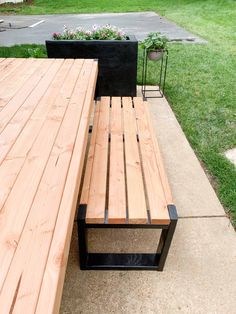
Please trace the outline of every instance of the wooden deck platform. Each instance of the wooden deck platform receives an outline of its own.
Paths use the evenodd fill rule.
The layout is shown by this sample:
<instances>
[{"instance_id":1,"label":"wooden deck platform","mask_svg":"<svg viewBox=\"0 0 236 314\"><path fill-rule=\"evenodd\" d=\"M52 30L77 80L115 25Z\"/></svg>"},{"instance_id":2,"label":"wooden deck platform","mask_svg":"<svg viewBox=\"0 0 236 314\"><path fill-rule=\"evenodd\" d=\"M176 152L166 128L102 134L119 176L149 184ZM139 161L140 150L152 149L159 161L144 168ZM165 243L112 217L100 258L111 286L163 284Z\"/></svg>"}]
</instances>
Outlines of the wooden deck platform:
<instances>
[{"instance_id":1,"label":"wooden deck platform","mask_svg":"<svg viewBox=\"0 0 236 314\"><path fill-rule=\"evenodd\" d=\"M33 59L2 59L0 61L0 313L55 313L59 311L60 302L77 199L87 140L89 120L92 108L97 75L97 62L93 60Z\"/></svg>"}]
</instances>

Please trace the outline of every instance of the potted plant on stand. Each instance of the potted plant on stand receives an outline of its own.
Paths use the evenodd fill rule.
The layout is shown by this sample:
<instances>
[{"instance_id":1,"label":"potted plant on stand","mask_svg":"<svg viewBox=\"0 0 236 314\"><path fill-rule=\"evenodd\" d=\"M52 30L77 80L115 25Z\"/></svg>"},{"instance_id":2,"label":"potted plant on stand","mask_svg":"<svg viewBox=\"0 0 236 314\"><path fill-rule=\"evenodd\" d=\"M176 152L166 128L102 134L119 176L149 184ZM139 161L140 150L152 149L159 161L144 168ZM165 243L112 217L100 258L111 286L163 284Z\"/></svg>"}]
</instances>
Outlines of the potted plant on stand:
<instances>
[{"instance_id":1,"label":"potted plant on stand","mask_svg":"<svg viewBox=\"0 0 236 314\"><path fill-rule=\"evenodd\" d=\"M148 59L154 61L160 60L162 57L167 46L168 38L160 33L161 32L153 32L149 33L146 39L144 39L141 43L141 47L144 49L146 49Z\"/></svg>"},{"instance_id":2,"label":"potted plant on stand","mask_svg":"<svg viewBox=\"0 0 236 314\"><path fill-rule=\"evenodd\" d=\"M47 40L46 43L47 53L49 58L73 58L98 59L98 67L99 69L95 97L104 96L136 96L137 62L138 46L138 42L134 36L127 35L121 30L114 26L109 25L101 26L94 25L91 30L86 30L80 27L74 30L69 29L65 26L63 33L54 33L52 40Z\"/></svg>"}]
</instances>

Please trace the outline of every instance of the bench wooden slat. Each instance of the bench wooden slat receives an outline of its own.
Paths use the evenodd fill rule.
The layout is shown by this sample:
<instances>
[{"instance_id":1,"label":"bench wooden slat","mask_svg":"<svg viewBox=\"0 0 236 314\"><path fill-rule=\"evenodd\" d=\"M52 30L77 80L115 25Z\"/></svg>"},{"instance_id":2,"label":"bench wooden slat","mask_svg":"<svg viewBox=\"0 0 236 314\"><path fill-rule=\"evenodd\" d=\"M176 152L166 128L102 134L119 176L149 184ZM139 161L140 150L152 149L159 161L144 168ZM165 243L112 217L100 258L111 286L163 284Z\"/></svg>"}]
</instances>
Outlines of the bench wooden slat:
<instances>
[{"instance_id":1,"label":"bench wooden slat","mask_svg":"<svg viewBox=\"0 0 236 314\"><path fill-rule=\"evenodd\" d=\"M61 199L75 142L78 128L80 124L81 116L84 105L87 87L93 64L91 61L86 61L76 84L74 80L67 84L68 88L72 86L71 90L74 91L68 104L67 93L59 93L56 105L58 108L48 119L59 119L59 114L63 107L67 108L45 169L27 219L6 280L4 284L3 294L5 290L7 295L10 287L13 288L13 283L15 280L15 286L20 281L17 290L17 295L14 304L14 310L19 313L23 312L27 303L27 310L32 313L35 311L45 266L56 222ZM72 67L72 71L77 74L76 67ZM27 268L23 267L27 262ZM34 285L30 285L33 279ZM40 258L41 263L37 263ZM18 272L17 277L16 268Z\"/></svg>"},{"instance_id":2,"label":"bench wooden slat","mask_svg":"<svg viewBox=\"0 0 236 314\"><path fill-rule=\"evenodd\" d=\"M126 223L126 201L125 180L124 157L123 129L123 110L121 107L121 98L112 97L112 102L111 112L110 129L110 152L109 187L108 214L108 223Z\"/></svg>"},{"instance_id":3,"label":"bench wooden slat","mask_svg":"<svg viewBox=\"0 0 236 314\"><path fill-rule=\"evenodd\" d=\"M146 107L146 102L144 102L139 98L134 98L134 106L136 114L140 147L141 152L143 169L147 194L150 213L151 223L158 224L169 224L170 220L167 206L168 204L166 199L162 181L163 179L159 170L159 161L157 161L153 142L153 138L150 131L150 123L147 118L145 107Z\"/></svg>"},{"instance_id":4,"label":"bench wooden slat","mask_svg":"<svg viewBox=\"0 0 236 314\"><path fill-rule=\"evenodd\" d=\"M97 76L97 63L89 59L89 63L92 63L91 75L88 83L86 95L81 115L76 118L80 121L73 153L61 202L51 245L48 259L41 288L40 294L37 306L36 313L41 314L47 311L50 313L55 313L59 312L59 308L67 262L69 251L70 241L78 197L79 189L83 166L83 162L80 163L80 167L78 167L78 160L84 161L87 141L88 137L89 119L93 106L93 100L95 89L95 84ZM83 97L79 91L75 94L75 98L79 107L81 101L81 107ZM70 212L67 208L71 208ZM49 295L48 291L52 292ZM84 62L87 64L88 60Z\"/></svg>"},{"instance_id":5,"label":"bench wooden slat","mask_svg":"<svg viewBox=\"0 0 236 314\"><path fill-rule=\"evenodd\" d=\"M96 141L95 154L93 165L93 171L91 179L87 211L86 220L89 223L104 223L105 214L106 194L107 175L108 159L108 144L109 130L110 108L109 104L111 99L103 97L99 105L100 114L99 119L97 133Z\"/></svg>"},{"instance_id":6,"label":"bench wooden slat","mask_svg":"<svg viewBox=\"0 0 236 314\"><path fill-rule=\"evenodd\" d=\"M66 109L65 104L61 104L60 97L61 99L60 93L58 96L58 89L62 84L61 82L60 85L53 89L56 97L53 97L56 106L52 106L50 116L51 118L54 112L54 118L43 119L44 123L36 140L28 153L20 172L4 206L7 210L4 219L4 223L0 235L0 262L2 266L0 277L0 289L2 286L5 278L9 269L10 264L16 248L11 239L14 237L14 241L18 242L36 192L44 169L54 142ZM74 63L70 60L66 60L61 67L61 79L63 79ZM10 154L10 158L13 159L20 156ZM1 297L2 302L6 305L4 298ZM5 246L6 240L9 244L9 246ZM20 211L15 210L19 207ZM46 112L46 117L49 115Z\"/></svg>"},{"instance_id":7,"label":"bench wooden slat","mask_svg":"<svg viewBox=\"0 0 236 314\"><path fill-rule=\"evenodd\" d=\"M136 121L132 104L132 100L129 98L123 98L124 122L124 131L125 153L125 161L127 184L127 191L129 219L129 223L143 223L147 222L147 208L145 198L144 186L143 182L140 157L137 139L137 128Z\"/></svg>"},{"instance_id":8,"label":"bench wooden slat","mask_svg":"<svg viewBox=\"0 0 236 314\"><path fill-rule=\"evenodd\" d=\"M81 204L88 204L90 185L92 172L93 168L94 154L95 154L96 140L98 126L100 110L100 102L97 102L95 109L94 117L93 122L93 129L89 146L89 148L86 165L86 169L84 177L82 191L80 200Z\"/></svg>"}]
</instances>

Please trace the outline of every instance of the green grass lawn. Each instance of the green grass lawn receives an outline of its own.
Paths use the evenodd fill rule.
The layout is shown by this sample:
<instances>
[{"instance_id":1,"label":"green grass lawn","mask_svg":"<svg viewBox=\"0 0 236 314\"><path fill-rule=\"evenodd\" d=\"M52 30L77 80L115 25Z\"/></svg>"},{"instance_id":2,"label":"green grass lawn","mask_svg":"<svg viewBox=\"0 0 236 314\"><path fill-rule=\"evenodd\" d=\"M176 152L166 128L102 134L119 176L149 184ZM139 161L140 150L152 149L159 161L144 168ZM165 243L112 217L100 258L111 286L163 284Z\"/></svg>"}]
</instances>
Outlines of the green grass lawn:
<instances>
[{"instance_id":1,"label":"green grass lawn","mask_svg":"<svg viewBox=\"0 0 236 314\"><path fill-rule=\"evenodd\" d=\"M225 150L236 147L236 34L235 30L236 10L236 1L230 0L202 0L197 1L183 0L143 1L133 0L119 1L115 0L85 1L62 0L57 2L53 1L39 0L34 1L34 5L17 7L20 13L62 13L116 11L145 11L150 10L158 12L208 40L208 44L173 44L169 47L170 52L168 73L165 93L189 141L211 178L215 189L226 211L230 211L232 218L236 226L236 168L222 155ZM6 48L0 48L0 56L45 57L45 46L25 46ZM149 83L153 83L154 67L149 74ZM141 72L141 53L139 63L139 73L138 80L140 84Z\"/></svg>"}]
</instances>

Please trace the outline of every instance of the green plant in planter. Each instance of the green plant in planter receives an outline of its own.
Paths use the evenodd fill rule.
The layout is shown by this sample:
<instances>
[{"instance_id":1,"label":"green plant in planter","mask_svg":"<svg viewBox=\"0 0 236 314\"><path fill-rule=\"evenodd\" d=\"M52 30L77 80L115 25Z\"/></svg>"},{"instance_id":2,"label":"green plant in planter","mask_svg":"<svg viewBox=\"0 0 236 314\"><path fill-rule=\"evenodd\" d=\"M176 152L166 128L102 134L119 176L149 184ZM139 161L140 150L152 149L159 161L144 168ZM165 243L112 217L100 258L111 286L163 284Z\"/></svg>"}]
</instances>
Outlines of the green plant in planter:
<instances>
[{"instance_id":1,"label":"green plant in planter","mask_svg":"<svg viewBox=\"0 0 236 314\"><path fill-rule=\"evenodd\" d=\"M159 60L162 56L164 51L167 47L168 38L160 33L161 32L152 32L148 34L147 38L144 39L141 43L141 47L147 51L148 57L151 60Z\"/></svg>"}]
</instances>

